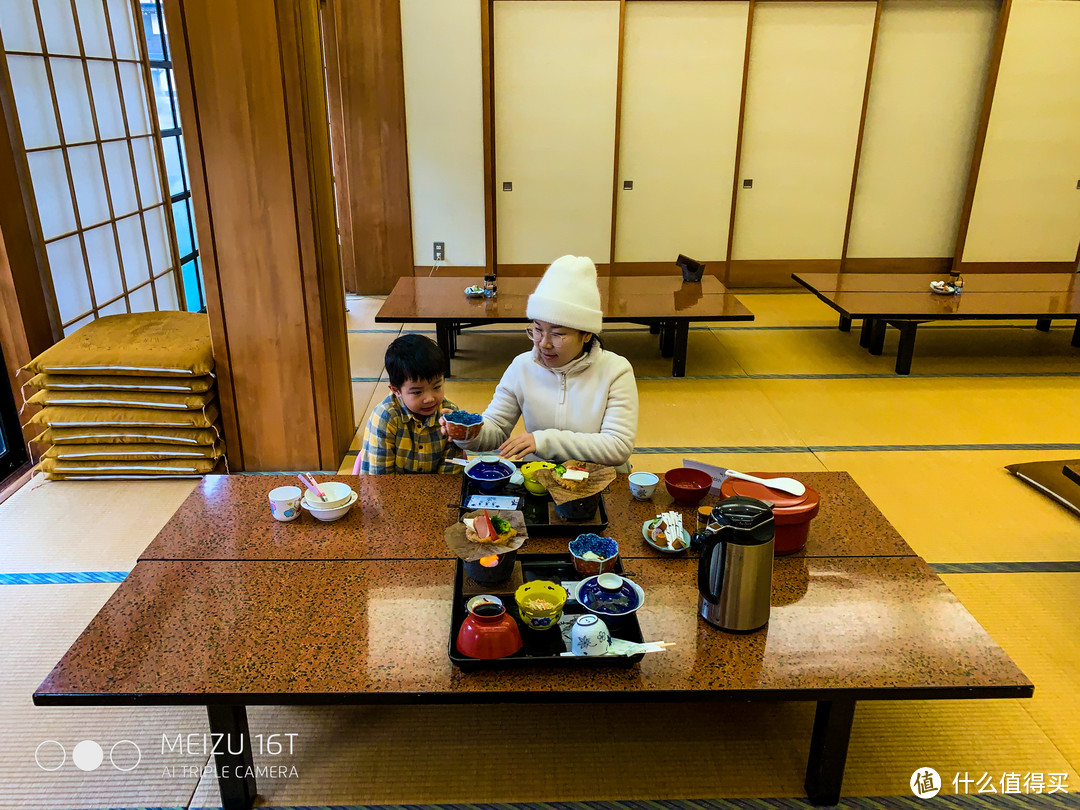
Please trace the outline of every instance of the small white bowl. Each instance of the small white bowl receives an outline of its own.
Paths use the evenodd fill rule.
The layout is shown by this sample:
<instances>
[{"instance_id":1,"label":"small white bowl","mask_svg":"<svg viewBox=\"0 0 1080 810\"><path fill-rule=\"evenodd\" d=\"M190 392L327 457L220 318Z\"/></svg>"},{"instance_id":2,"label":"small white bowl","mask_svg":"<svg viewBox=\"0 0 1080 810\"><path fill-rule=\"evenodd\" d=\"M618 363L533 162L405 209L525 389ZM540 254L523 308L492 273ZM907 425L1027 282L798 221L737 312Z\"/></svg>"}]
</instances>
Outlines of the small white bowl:
<instances>
[{"instance_id":1,"label":"small white bowl","mask_svg":"<svg viewBox=\"0 0 1080 810\"><path fill-rule=\"evenodd\" d=\"M322 501L313 490L307 489L304 494L304 499L314 506L319 509L333 509L344 505L355 493L347 483L328 481L319 484L320 488L326 496L326 502Z\"/></svg>"},{"instance_id":2,"label":"small white bowl","mask_svg":"<svg viewBox=\"0 0 1080 810\"><path fill-rule=\"evenodd\" d=\"M317 519L326 522L331 522L339 519L343 517L347 514L358 498L358 494L353 492L348 500L342 505L331 509L323 508L321 504L313 503L305 498L300 504Z\"/></svg>"}]
</instances>

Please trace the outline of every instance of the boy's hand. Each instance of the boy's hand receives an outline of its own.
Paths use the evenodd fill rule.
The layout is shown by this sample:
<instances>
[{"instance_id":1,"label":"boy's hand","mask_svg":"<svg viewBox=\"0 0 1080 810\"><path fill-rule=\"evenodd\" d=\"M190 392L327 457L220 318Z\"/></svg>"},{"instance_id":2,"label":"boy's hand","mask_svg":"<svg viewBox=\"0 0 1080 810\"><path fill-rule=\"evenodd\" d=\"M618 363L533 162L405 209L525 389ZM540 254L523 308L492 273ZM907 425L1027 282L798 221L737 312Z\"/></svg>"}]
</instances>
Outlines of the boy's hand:
<instances>
[{"instance_id":1,"label":"boy's hand","mask_svg":"<svg viewBox=\"0 0 1080 810\"><path fill-rule=\"evenodd\" d=\"M502 444L498 450L498 455L504 458L512 460L518 460L529 454L536 452L536 446L535 439L532 433L525 433L520 435L509 438Z\"/></svg>"},{"instance_id":2,"label":"boy's hand","mask_svg":"<svg viewBox=\"0 0 1080 810\"><path fill-rule=\"evenodd\" d=\"M439 424L441 433L445 436L449 437L449 432L446 421L445 415L453 412L452 409L446 408L442 408L440 411Z\"/></svg>"}]
</instances>

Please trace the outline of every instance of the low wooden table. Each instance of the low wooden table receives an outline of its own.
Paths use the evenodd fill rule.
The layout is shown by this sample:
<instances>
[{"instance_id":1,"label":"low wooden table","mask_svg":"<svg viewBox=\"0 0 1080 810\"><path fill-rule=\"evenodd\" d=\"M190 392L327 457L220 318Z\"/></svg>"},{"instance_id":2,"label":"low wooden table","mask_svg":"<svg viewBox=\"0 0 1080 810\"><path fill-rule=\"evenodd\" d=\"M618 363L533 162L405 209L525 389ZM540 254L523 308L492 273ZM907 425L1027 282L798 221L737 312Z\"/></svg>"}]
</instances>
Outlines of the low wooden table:
<instances>
[{"instance_id":1,"label":"low wooden table","mask_svg":"<svg viewBox=\"0 0 1080 810\"><path fill-rule=\"evenodd\" d=\"M660 276L599 276L598 281L605 322L627 322L647 325L660 335L662 356L672 358L672 375L678 377L685 376L686 350L690 322L727 321L753 321L753 314L713 276L705 275L700 283L684 282L678 275ZM494 323L529 323L526 315L527 299L536 287L537 279L528 277L499 277L497 295L492 298L469 298L464 295L464 288L477 283L477 277L407 277L399 279L374 319L376 323L435 323L438 343L444 354L445 372L450 375L452 358L456 350L456 336L464 328Z\"/></svg>"},{"instance_id":2,"label":"low wooden table","mask_svg":"<svg viewBox=\"0 0 1080 810\"><path fill-rule=\"evenodd\" d=\"M854 318L863 320L860 344L876 356L882 353L887 323L901 332L895 368L897 374L909 374L918 324L939 320L993 320L1034 319L1039 330L1048 331L1053 319L1076 319L1071 345L1080 347L1080 277L1077 273L964 274L964 292L960 295L938 296L929 290L929 281L942 279L947 276L927 274L804 273L795 273L791 277L840 314L840 329L848 331Z\"/></svg>"},{"instance_id":3,"label":"low wooden table","mask_svg":"<svg viewBox=\"0 0 1080 810\"><path fill-rule=\"evenodd\" d=\"M676 643L630 668L602 667L460 672L447 659L454 562L433 535L457 516L443 506L459 485L458 476L393 476L360 478L361 499L346 521L318 525L308 514L292 524L274 523L267 513L265 492L283 482L271 476L208 476L184 503L129 575L36 691L36 705L207 705L211 732L237 742L214 755L224 809L251 808L256 796L247 705L489 703L807 701L817 702L805 779L807 794L817 804L835 804L839 798L855 705L858 700L1014 698L1031 696L1034 686L844 473L799 473L821 493L822 507L804 552L775 560L771 620L765 629L749 634L727 634L698 619L695 556L662 557L639 541L641 520L670 505L665 494L650 503L633 502L621 477L606 495L611 535L619 539L625 569L647 592L638 618L647 637ZM565 550L564 538L530 538L525 552Z\"/></svg>"}]
</instances>

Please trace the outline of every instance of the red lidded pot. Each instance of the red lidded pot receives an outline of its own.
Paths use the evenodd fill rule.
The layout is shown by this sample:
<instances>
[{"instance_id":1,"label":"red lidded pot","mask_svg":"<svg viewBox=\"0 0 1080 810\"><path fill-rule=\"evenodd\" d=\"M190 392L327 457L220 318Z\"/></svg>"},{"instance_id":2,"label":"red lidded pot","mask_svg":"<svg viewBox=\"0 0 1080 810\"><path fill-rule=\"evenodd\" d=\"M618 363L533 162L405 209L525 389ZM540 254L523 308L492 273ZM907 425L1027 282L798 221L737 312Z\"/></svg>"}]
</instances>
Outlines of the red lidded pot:
<instances>
[{"instance_id":1,"label":"red lidded pot","mask_svg":"<svg viewBox=\"0 0 1080 810\"><path fill-rule=\"evenodd\" d=\"M755 483L727 477L721 485L721 499L739 495L769 502L774 505L775 536L774 545L776 557L797 552L805 546L809 534L810 522L819 513L820 495L808 485L803 495L795 496ZM758 478L770 478L782 476L758 472Z\"/></svg>"}]
</instances>

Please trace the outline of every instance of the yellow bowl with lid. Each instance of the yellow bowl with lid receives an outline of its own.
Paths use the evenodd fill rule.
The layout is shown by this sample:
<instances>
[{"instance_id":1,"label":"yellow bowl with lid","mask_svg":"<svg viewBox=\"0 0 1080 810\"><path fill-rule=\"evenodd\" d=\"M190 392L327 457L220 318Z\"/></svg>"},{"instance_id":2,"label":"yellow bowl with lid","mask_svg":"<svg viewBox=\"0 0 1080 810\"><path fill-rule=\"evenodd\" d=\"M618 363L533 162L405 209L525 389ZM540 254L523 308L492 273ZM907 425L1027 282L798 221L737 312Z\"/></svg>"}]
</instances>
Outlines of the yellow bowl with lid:
<instances>
[{"instance_id":1,"label":"yellow bowl with lid","mask_svg":"<svg viewBox=\"0 0 1080 810\"><path fill-rule=\"evenodd\" d=\"M568 596L567 591L558 584L547 581L537 580L522 585L515 592L515 599L521 621L526 627L536 630L546 630L557 626Z\"/></svg>"},{"instance_id":2,"label":"yellow bowl with lid","mask_svg":"<svg viewBox=\"0 0 1080 810\"><path fill-rule=\"evenodd\" d=\"M530 493L538 495L544 495L547 491L543 484L538 481L535 476L537 472L543 469L553 469L556 465L550 462L538 461L533 461L525 464L521 466L520 470L524 479L524 484L526 488Z\"/></svg>"}]
</instances>

